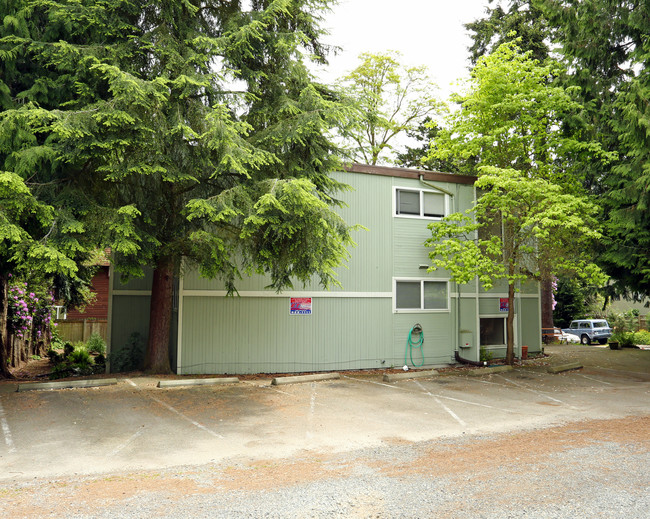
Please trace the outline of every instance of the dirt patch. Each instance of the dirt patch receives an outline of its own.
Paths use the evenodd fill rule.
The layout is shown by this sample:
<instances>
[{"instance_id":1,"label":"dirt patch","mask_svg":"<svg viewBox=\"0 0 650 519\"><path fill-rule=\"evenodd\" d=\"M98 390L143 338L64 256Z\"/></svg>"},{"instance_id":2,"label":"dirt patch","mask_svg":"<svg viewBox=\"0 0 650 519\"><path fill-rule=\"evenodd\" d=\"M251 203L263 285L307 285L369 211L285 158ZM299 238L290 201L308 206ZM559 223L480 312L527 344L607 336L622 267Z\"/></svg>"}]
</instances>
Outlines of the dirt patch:
<instances>
[{"instance_id":1,"label":"dirt patch","mask_svg":"<svg viewBox=\"0 0 650 519\"><path fill-rule=\"evenodd\" d=\"M497 438L467 443L461 447L455 446L442 447L436 443L430 444L417 459L406 463L374 464L382 473L394 477L418 473L433 477L464 473L489 473L490 468L501 467L507 464L520 466L523 470L531 464L536 463L553 453L606 441L634 444L644 452L650 451L650 437L646 434L650 427L650 416L609 420L599 420L573 423L564 426L521 433L501 435Z\"/></svg>"},{"instance_id":2,"label":"dirt patch","mask_svg":"<svg viewBox=\"0 0 650 519\"><path fill-rule=\"evenodd\" d=\"M399 455L378 458L371 454L333 454L321 452L305 452L291 459L235 461L226 466L210 465L196 469L171 469L160 472L142 471L124 475L48 480L34 493L35 482L21 487L0 488L0 494L6 507L12 511L12 517L63 516L69 511L82 510L85 514L129 500L135 496L172 501L177 501L192 495L237 491L262 491L304 484L322 480L348 478L360 470L366 472L370 469L388 478L407 478L413 475L422 475L428 478L444 477L463 478L494 483L494 471L506 469L508 473L525 475L533 465L545 463L555 453L608 442L618 443L620 450L640 455L650 451L650 416L623 419L583 421L558 427L505 435L431 441L419 445L387 438L386 449L397 448ZM413 447L414 453L406 462L400 449Z\"/></svg>"}]
</instances>

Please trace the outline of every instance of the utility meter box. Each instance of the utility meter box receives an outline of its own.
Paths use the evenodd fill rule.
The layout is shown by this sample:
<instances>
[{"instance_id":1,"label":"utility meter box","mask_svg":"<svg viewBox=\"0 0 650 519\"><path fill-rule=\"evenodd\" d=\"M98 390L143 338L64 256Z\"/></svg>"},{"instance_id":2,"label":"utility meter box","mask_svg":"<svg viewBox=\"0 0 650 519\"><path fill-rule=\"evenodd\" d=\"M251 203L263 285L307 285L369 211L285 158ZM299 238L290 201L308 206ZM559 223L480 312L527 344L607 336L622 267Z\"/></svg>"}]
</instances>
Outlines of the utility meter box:
<instances>
[{"instance_id":1,"label":"utility meter box","mask_svg":"<svg viewBox=\"0 0 650 519\"><path fill-rule=\"evenodd\" d=\"M473 347L473 333L469 331L461 331L460 334L460 342L459 347L462 349L469 349Z\"/></svg>"}]
</instances>

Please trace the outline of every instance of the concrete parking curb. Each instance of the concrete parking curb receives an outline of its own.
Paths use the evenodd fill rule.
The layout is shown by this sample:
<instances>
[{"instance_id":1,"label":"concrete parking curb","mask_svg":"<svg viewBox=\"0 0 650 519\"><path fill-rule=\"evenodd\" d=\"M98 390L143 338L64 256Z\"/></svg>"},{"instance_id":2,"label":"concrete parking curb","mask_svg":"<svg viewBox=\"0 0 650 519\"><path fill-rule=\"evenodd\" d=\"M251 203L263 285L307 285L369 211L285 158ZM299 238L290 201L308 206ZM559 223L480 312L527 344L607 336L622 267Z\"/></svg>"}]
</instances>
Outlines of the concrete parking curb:
<instances>
[{"instance_id":1,"label":"concrete parking curb","mask_svg":"<svg viewBox=\"0 0 650 519\"><path fill-rule=\"evenodd\" d=\"M488 374L498 373L510 371L514 370L513 366L508 365L506 366L499 366L480 368L473 370L467 372L468 376L480 376Z\"/></svg>"},{"instance_id":2,"label":"concrete parking curb","mask_svg":"<svg viewBox=\"0 0 650 519\"><path fill-rule=\"evenodd\" d=\"M19 384L17 390L19 392L37 390L50 390L57 389L80 388L98 387L102 386L115 385L118 383L117 379L113 378L109 379L101 379L79 380L68 381L46 382L40 382Z\"/></svg>"},{"instance_id":3,"label":"concrete parking curb","mask_svg":"<svg viewBox=\"0 0 650 519\"><path fill-rule=\"evenodd\" d=\"M205 385L217 385L238 383L240 378L234 377L223 377L221 378L188 379L177 380L162 380L158 381L157 387L160 388Z\"/></svg>"},{"instance_id":4,"label":"concrete parking curb","mask_svg":"<svg viewBox=\"0 0 650 519\"><path fill-rule=\"evenodd\" d=\"M562 372L571 370L582 369L583 365L579 363L571 363L563 365L548 367L548 373L555 374Z\"/></svg>"},{"instance_id":5,"label":"concrete parking curb","mask_svg":"<svg viewBox=\"0 0 650 519\"><path fill-rule=\"evenodd\" d=\"M426 371L417 371L400 373L390 374L384 374L383 381L391 383L399 380L430 377L434 376L438 376L440 374L435 370L428 370Z\"/></svg>"},{"instance_id":6,"label":"concrete parking curb","mask_svg":"<svg viewBox=\"0 0 650 519\"><path fill-rule=\"evenodd\" d=\"M279 385L317 381L332 380L341 378L339 373L328 373L324 374L304 375L293 376L277 377L272 380L271 385Z\"/></svg>"}]
</instances>

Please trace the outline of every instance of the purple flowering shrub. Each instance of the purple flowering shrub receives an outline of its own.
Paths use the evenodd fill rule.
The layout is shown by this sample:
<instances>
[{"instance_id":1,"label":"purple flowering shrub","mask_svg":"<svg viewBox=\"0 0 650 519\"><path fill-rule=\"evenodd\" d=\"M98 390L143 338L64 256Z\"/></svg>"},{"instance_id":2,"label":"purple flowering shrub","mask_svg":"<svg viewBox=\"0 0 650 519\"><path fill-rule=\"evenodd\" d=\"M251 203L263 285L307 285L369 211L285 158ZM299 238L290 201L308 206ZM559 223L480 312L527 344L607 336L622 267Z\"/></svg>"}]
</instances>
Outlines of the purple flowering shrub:
<instances>
[{"instance_id":1,"label":"purple flowering shrub","mask_svg":"<svg viewBox=\"0 0 650 519\"><path fill-rule=\"evenodd\" d=\"M8 303L8 319L9 333L15 335L18 339L29 340L33 338L39 340L51 324L57 324L51 322L51 307L54 302L53 293L29 287L27 282L20 282L9 286Z\"/></svg>"}]
</instances>

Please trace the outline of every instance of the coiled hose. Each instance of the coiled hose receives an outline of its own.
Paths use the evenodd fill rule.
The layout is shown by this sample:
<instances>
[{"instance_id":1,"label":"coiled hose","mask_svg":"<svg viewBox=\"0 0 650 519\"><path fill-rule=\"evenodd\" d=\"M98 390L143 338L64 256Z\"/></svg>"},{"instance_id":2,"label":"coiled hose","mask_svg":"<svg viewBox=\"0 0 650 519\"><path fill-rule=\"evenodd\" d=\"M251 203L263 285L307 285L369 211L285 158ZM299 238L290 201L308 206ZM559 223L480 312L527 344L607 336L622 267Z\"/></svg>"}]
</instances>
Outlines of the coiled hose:
<instances>
[{"instance_id":1,"label":"coiled hose","mask_svg":"<svg viewBox=\"0 0 650 519\"><path fill-rule=\"evenodd\" d=\"M407 357L410 355L411 364L415 367L419 367L423 366L424 362L424 357L422 348L424 340L424 336L422 328L419 323L414 325L411 329L407 338L406 344L405 357L405 366L408 366ZM422 360L420 364L416 364L413 360L413 349L419 349ZM419 334L419 338L414 342L413 337L413 333Z\"/></svg>"}]
</instances>

